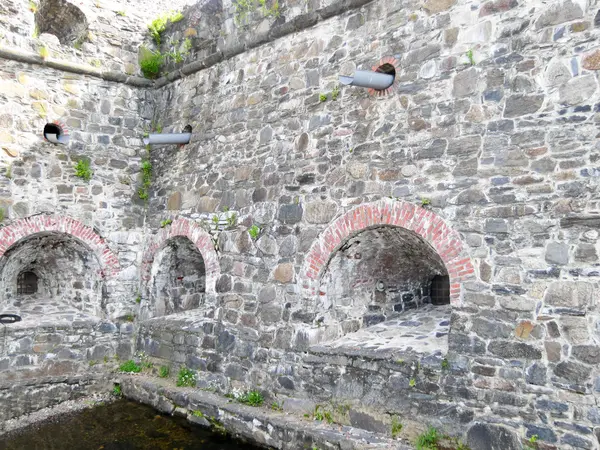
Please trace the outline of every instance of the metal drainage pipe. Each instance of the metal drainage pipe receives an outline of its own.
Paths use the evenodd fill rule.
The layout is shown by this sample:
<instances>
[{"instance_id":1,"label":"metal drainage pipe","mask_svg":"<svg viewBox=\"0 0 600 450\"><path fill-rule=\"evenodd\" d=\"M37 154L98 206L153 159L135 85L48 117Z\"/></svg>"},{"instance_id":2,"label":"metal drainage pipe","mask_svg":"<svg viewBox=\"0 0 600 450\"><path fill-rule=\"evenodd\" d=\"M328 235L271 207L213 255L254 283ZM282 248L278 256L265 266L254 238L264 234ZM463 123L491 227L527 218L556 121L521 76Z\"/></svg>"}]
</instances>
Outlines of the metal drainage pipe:
<instances>
[{"instance_id":1,"label":"metal drainage pipe","mask_svg":"<svg viewBox=\"0 0 600 450\"><path fill-rule=\"evenodd\" d=\"M366 71L356 70L353 76L339 76L340 83L347 86L355 86L375 89L376 90L384 90L390 87L394 82L394 75L371 71Z\"/></svg>"},{"instance_id":2,"label":"metal drainage pipe","mask_svg":"<svg viewBox=\"0 0 600 450\"><path fill-rule=\"evenodd\" d=\"M61 144L65 145L68 144L69 140L69 136L65 135L47 134L45 134L45 138L50 142L54 144Z\"/></svg>"},{"instance_id":3,"label":"metal drainage pipe","mask_svg":"<svg viewBox=\"0 0 600 450\"><path fill-rule=\"evenodd\" d=\"M148 145L175 144L188 144L190 141L192 133L168 133L164 134L149 134L147 138L143 138L144 145Z\"/></svg>"}]
</instances>

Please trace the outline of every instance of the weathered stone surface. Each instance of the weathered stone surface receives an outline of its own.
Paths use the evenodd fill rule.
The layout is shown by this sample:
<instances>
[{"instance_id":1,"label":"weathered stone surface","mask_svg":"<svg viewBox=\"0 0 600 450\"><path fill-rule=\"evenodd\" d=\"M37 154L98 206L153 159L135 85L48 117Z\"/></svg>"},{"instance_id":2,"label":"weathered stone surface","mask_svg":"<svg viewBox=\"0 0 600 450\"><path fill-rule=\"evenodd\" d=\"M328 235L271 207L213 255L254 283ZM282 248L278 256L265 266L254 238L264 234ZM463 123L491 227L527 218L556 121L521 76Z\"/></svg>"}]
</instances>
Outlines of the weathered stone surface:
<instances>
[{"instance_id":1,"label":"weathered stone surface","mask_svg":"<svg viewBox=\"0 0 600 450\"><path fill-rule=\"evenodd\" d=\"M580 345L578 346L573 346L572 351L573 357L580 361L593 365L600 364L600 347L592 345Z\"/></svg>"},{"instance_id":2,"label":"weathered stone surface","mask_svg":"<svg viewBox=\"0 0 600 450\"><path fill-rule=\"evenodd\" d=\"M550 264L554 264L563 265L568 264L569 258L569 248L567 244L562 243L552 242L547 245L546 250L545 260Z\"/></svg>"},{"instance_id":3,"label":"weathered stone surface","mask_svg":"<svg viewBox=\"0 0 600 450\"><path fill-rule=\"evenodd\" d=\"M292 264L287 263L283 263L278 265L275 269L273 276L274 280L280 283L288 283L292 282L294 275L294 269Z\"/></svg>"},{"instance_id":4,"label":"weathered stone surface","mask_svg":"<svg viewBox=\"0 0 600 450\"><path fill-rule=\"evenodd\" d=\"M167 209L170 210L177 210L181 209L182 200L182 196L180 192L174 192L169 198L167 202Z\"/></svg>"},{"instance_id":5,"label":"weathered stone surface","mask_svg":"<svg viewBox=\"0 0 600 450\"><path fill-rule=\"evenodd\" d=\"M304 217L307 222L317 224L323 224L328 223L335 217L337 210L337 206L334 202L313 201L315 202L310 202L305 205Z\"/></svg>"},{"instance_id":6,"label":"weathered stone surface","mask_svg":"<svg viewBox=\"0 0 600 450\"><path fill-rule=\"evenodd\" d=\"M563 307L579 309L585 309L590 305L593 299L594 289L592 285L586 282L578 282L563 281L559 282L554 282L549 285L546 291L544 298L545 303L549 305Z\"/></svg>"},{"instance_id":7,"label":"weathered stone surface","mask_svg":"<svg viewBox=\"0 0 600 450\"><path fill-rule=\"evenodd\" d=\"M519 439L517 435L509 430L508 428L496 425L480 423L476 423L467 431L467 445L474 449L489 450L520 450L522 447Z\"/></svg>"},{"instance_id":8,"label":"weathered stone surface","mask_svg":"<svg viewBox=\"0 0 600 450\"><path fill-rule=\"evenodd\" d=\"M453 95L458 98L463 97L470 96L478 90L477 81L478 83L478 73L475 68L471 68L458 73L454 76L453 89Z\"/></svg>"},{"instance_id":9,"label":"weathered stone surface","mask_svg":"<svg viewBox=\"0 0 600 450\"><path fill-rule=\"evenodd\" d=\"M560 100L561 103L569 106L587 102L592 95L597 91L597 83L595 77L589 74L588 76L578 77L571 80L559 88Z\"/></svg>"},{"instance_id":10,"label":"weathered stone surface","mask_svg":"<svg viewBox=\"0 0 600 450\"><path fill-rule=\"evenodd\" d=\"M564 379L572 383L583 383L587 381L590 377L591 369L581 364L573 362L566 362L564 361L558 364L557 364L554 370L554 374L559 377Z\"/></svg>"},{"instance_id":11,"label":"weathered stone surface","mask_svg":"<svg viewBox=\"0 0 600 450\"><path fill-rule=\"evenodd\" d=\"M535 23L536 28L539 29L544 27L556 25L583 17L583 12L579 4L571 0L560 0L547 6Z\"/></svg>"},{"instance_id":12,"label":"weathered stone surface","mask_svg":"<svg viewBox=\"0 0 600 450\"><path fill-rule=\"evenodd\" d=\"M289 224L293 224L298 222L302 219L303 213L303 209L302 205L298 204L287 204L285 205L281 205L279 209L278 219L284 223Z\"/></svg>"},{"instance_id":13,"label":"weathered stone surface","mask_svg":"<svg viewBox=\"0 0 600 450\"><path fill-rule=\"evenodd\" d=\"M507 98L504 113L504 117L509 118L517 117L537 112L542 106L544 99L543 95L514 95Z\"/></svg>"},{"instance_id":14,"label":"weathered stone surface","mask_svg":"<svg viewBox=\"0 0 600 450\"><path fill-rule=\"evenodd\" d=\"M583 59L582 63L582 67L587 70L600 70L600 50L596 50L596 51L586 54Z\"/></svg>"},{"instance_id":15,"label":"weathered stone surface","mask_svg":"<svg viewBox=\"0 0 600 450\"><path fill-rule=\"evenodd\" d=\"M424 8L431 14L435 14L449 9L456 4L456 0L427 0L424 5Z\"/></svg>"},{"instance_id":16,"label":"weathered stone surface","mask_svg":"<svg viewBox=\"0 0 600 450\"><path fill-rule=\"evenodd\" d=\"M531 345L523 343L506 341L493 341L488 345L488 349L491 353L504 358L541 359L542 355L540 350Z\"/></svg>"},{"instance_id":17,"label":"weathered stone surface","mask_svg":"<svg viewBox=\"0 0 600 450\"><path fill-rule=\"evenodd\" d=\"M481 6L479 16L482 17L492 14L502 13L518 6L518 0L493 0L485 3Z\"/></svg>"}]
</instances>

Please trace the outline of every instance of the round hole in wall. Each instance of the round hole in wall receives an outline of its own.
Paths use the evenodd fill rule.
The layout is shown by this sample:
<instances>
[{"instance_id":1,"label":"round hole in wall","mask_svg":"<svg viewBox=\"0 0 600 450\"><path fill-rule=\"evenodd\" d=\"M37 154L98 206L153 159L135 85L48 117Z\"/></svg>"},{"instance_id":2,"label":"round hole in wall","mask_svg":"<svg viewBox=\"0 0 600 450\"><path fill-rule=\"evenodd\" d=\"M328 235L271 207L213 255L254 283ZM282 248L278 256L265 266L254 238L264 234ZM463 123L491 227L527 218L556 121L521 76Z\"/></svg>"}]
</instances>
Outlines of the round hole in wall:
<instances>
[{"instance_id":1,"label":"round hole in wall","mask_svg":"<svg viewBox=\"0 0 600 450\"><path fill-rule=\"evenodd\" d=\"M192 126L188 124L188 125L185 126L182 132L185 133L192 133Z\"/></svg>"},{"instance_id":2,"label":"round hole in wall","mask_svg":"<svg viewBox=\"0 0 600 450\"><path fill-rule=\"evenodd\" d=\"M376 72L382 73L393 76L395 81L396 72L396 70L395 66L389 63L385 63L377 68Z\"/></svg>"},{"instance_id":3,"label":"round hole in wall","mask_svg":"<svg viewBox=\"0 0 600 450\"><path fill-rule=\"evenodd\" d=\"M382 281L378 281L376 285L376 289L381 292L385 290L385 283Z\"/></svg>"},{"instance_id":4,"label":"round hole in wall","mask_svg":"<svg viewBox=\"0 0 600 450\"><path fill-rule=\"evenodd\" d=\"M54 123L47 123L44 127L43 134L46 139L48 134L51 134L56 135L56 137L59 137L63 132L60 126Z\"/></svg>"}]
</instances>

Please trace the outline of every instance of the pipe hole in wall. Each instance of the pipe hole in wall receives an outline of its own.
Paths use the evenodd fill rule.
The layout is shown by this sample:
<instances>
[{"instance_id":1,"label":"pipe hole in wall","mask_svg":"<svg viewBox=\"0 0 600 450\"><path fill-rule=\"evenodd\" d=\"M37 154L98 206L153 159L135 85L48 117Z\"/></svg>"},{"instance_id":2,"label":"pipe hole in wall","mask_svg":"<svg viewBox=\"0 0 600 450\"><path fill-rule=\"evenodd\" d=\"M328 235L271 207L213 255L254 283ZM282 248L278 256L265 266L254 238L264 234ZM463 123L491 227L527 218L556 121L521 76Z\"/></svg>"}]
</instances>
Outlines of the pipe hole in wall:
<instances>
[{"instance_id":1,"label":"pipe hole in wall","mask_svg":"<svg viewBox=\"0 0 600 450\"><path fill-rule=\"evenodd\" d=\"M385 63L377 68L376 72L394 76L394 82L395 80L396 74L396 70L395 66L389 63Z\"/></svg>"},{"instance_id":2,"label":"pipe hole in wall","mask_svg":"<svg viewBox=\"0 0 600 450\"><path fill-rule=\"evenodd\" d=\"M63 132L60 126L54 123L47 123L44 127L43 134L46 139L47 139L47 135L52 134L57 136L55 137L59 137L61 136Z\"/></svg>"}]
</instances>

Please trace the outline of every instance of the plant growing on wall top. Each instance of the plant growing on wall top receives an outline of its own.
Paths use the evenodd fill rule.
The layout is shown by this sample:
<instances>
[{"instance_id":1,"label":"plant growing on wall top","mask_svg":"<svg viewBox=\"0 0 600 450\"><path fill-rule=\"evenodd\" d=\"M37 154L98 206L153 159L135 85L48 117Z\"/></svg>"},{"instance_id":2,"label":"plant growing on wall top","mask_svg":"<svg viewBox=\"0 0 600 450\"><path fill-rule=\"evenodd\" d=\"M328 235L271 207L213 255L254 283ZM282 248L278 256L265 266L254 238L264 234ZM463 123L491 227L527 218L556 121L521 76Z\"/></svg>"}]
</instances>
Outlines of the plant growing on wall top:
<instances>
[{"instance_id":1,"label":"plant growing on wall top","mask_svg":"<svg viewBox=\"0 0 600 450\"><path fill-rule=\"evenodd\" d=\"M160 72L163 62L164 56L159 52L154 52L142 46L140 50L140 60L139 58L140 67L144 76L145 77L150 79L157 78Z\"/></svg>"},{"instance_id":2,"label":"plant growing on wall top","mask_svg":"<svg viewBox=\"0 0 600 450\"><path fill-rule=\"evenodd\" d=\"M267 0L233 0L233 5L235 8L235 14L234 19L238 26L245 22L248 14L260 7L262 14L266 17L271 17L278 18L281 14L278 0L274 1L271 7L267 7Z\"/></svg>"},{"instance_id":3,"label":"plant growing on wall top","mask_svg":"<svg viewBox=\"0 0 600 450\"><path fill-rule=\"evenodd\" d=\"M181 387L196 387L196 373L193 371L184 367L179 370L176 386Z\"/></svg>"},{"instance_id":4,"label":"plant growing on wall top","mask_svg":"<svg viewBox=\"0 0 600 450\"><path fill-rule=\"evenodd\" d=\"M182 13L178 11L168 11L170 12L164 13L155 19L148 25L148 29L156 45L161 45L162 34L166 29L166 27L169 22L174 23L181 21L184 17Z\"/></svg>"}]
</instances>

